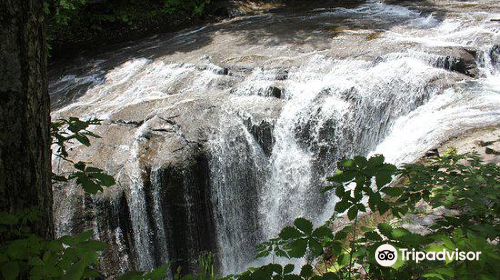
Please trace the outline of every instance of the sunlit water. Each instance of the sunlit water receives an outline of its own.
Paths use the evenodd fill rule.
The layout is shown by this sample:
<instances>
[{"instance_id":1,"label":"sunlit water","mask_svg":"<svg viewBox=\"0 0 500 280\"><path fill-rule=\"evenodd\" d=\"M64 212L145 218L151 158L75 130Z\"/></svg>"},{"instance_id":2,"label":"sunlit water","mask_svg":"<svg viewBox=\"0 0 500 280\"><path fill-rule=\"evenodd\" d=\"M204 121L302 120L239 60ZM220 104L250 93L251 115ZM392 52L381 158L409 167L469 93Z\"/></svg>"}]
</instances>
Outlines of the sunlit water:
<instances>
[{"instance_id":1,"label":"sunlit water","mask_svg":"<svg viewBox=\"0 0 500 280\"><path fill-rule=\"evenodd\" d=\"M318 225L331 215L335 199L318 193L324 178L334 171L336 161L349 155L383 153L390 162L399 164L417 159L428 150L473 128L500 125L500 67L493 46L500 43L500 24L489 20L500 17L499 4L492 0L471 2L466 7L463 1L410 2L405 6L368 1L346 7L322 5L305 10L285 10L275 14L244 17L174 34L161 35L102 54L87 54L69 63L55 65L51 87L54 117L69 115L110 119L116 114L126 114L133 104L151 103L151 116L164 108L153 102L162 101L162 106L193 102L210 102L217 105L218 123L207 122L205 147L209 157L211 198L214 216L220 273L226 274L239 272L253 262L255 245L262 240L276 236L281 228L300 216L311 218ZM128 174L131 179L129 202L139 269L151 269L154 265L149 237L151 229L163 230L162 220L150 221L145 215L145 201L136 146L120 148L130 152ZM474 79L443 68L440 48L476 49L479 74ZM273 145L269 155L248 128L248 123L266 122L273 127ZM70 232L68 207L58 211L64 215L57 218L59 234ZM140 126L135 135L130 135L137 143L144 141ZM280 88L280 99L270 96L273 88ZM158 215L163 215L158 197L155 206ZM170 247L168 238L160 232L165 247ZM169 260L166 248L163 260ZM118 227L115 235L123 234Z\"/></svg>"}]
</instances>

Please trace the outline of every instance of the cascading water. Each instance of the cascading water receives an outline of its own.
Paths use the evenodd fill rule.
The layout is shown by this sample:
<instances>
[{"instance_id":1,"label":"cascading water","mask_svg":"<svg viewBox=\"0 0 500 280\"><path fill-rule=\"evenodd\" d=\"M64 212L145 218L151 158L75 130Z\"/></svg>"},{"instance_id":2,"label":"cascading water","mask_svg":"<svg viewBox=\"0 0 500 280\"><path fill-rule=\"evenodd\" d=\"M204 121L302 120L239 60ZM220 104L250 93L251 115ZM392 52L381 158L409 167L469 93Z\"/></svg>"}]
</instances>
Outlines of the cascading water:
<instances>
[{"instance_id":1,"label":"cascading water","mask_svg":"<svg viewBox=\"0 0 500 280\"><path fill-rule=\"evenodd\" d=\"M209 161L212 198L217 228L218 244L220 250L219 254L225 257L220 260L224 273L235 273L244 268L245 264L249 263L252 259L251 254L242 254L242 252L253 252L258 241L262 240L261 234L258 223L258 213L254 211L248 211L248 209L258 209L258 202L267 169L267 161L263 151L250 133L246 129L242 121L234 117L228 112L229 117L221 119L220 131L209 141L210 152L213 158Z\"/></svg>"},{"instance_id":2,"label":"cascading water","mask_svg":"<svg viewBox=\"0 0 500 280\"><path fill-rule=\"evenodd\" d=\"M398 164L415 160L428 150L471 129L500 125L500 26L489 19L500 16L500 8L492 1L484 0L465 6L453 1L411 1L400 5L363 1L343 8L324 0L306 11L290 8L274 14L239 18L185 32L157 36L111 53L100 54L89 60L75 60L72 67L54 75L51 87L55 116L99 117L105 120L103 127L96 130L105 138L87 150L75 147L82 159L97 163L114 174L120 186L109 189L104 194L86 198L75 188L57 190L56 209L58 234L73 233L93 227L98 237L112 244L116 250L107 254L115 261L103 264L109 278L130 268L149 269L169 260L176 260L189 271L195 270L196 255L207 250L215 252L218 271L223 274L237 273L252 263L257 243L277 235L281 228L300 216L311 218L318 225L331 215L336 197L322 196L319 191L325 177L333 172L339 159L357 154L383 153L389 161ZM78 224L77 219L93 210L92 223Z\"/></svg>"},{"instance_id":3,"label":"cascading water","mask_svg":"<svg viewBox=\"0 0 500 280\"><path fill-rule=\"evenodd\" d=\"M482 78L474 81L462 82L459 87L446 89L443 94L432 97L427 103L397 120L388 136L379 144L373 153L384 154L389 161L398 164L416 160L431 147L435 147L446 140L478 127L498 126L500 118L500 111L498 111L500 100L498 96L500 89L498 81L500 80L500 72L497 65L486 63L486 67L481 70ZM493 47L486 50L483 55L487 60L491 60L493 53L498 47Z\"/></svg>"},{"instance_id":4,"label":"cascading water","mask_svg":"<svg viewBox=\"0 0 500 280\"><path fill-rule=\"evenodd\" d=\"M397 117L405 115L425 102L440 90L427 86L435 76L446 75L445 71L430 67L418 60L410 58L405 58L378 63L358 61L337 61L317 56L304 66L291 70L285 90L289 99L277 121L275 132L276 142L271 159L272 172L262 196L265 219L264 228L268 228L271 235L276 235L281 228L295 217L304 216L311 218L322 211L321 195L313 190L318 190L322 179L335 169L334 163L342 157L357 154L366 154L385 136L392 123Z\"/></svg>"}]
</instances>

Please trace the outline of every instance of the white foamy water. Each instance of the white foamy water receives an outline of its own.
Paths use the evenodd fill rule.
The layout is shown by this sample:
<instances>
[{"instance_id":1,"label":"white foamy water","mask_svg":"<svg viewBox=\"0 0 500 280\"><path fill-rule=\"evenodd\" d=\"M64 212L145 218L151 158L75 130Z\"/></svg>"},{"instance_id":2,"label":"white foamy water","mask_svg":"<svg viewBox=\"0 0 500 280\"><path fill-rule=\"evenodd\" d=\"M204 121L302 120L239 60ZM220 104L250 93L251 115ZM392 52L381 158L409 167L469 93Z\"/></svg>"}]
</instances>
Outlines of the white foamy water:
<instances>
[{"instance_id":1,"label":"white foamy water","mask_svg":"<svg viewBox=\"0 0 500 280\"><path fill-rule=\"evenodd\" d=\"M189 223L181 232L190 233L180 237L190 256L197 253L203 236L213 236L218 271L222 274L236 273L254 263L255 245L278 234L281 228L301 216L309 218L318 226L331 216L336 199L319 193L325 177L333 173L339 159L355 155L384 154L388 161L398 164L413 161L450 138L481 127L500 125L500 72L498 48L500 32L499 24L489 20L500 15L493 1L481 1L464 8L460 2L442 1L420 6L413 2L407 6L368 1L349 7L322 7L303 12L278 12L272 15L240 18L166 36L157 36L119 50L89 59L54 78L51 84L55 117L73 115L84 117L96 116L115 123L130 116L134 121L124 125L136 126L128 144L116 144L116 150L127 154L125 166L114 166L114 161L103 159L105 165L118 169L120 178L129 178L124 186L130 215L130 233L120 226L103 230L110 225L94 223L100 237L112 232L123 266L149 269L162 262L175 259L173 230L168 223L176 218L169 215L163 192L169 178L163 178L160 171L170 167L178 155L167 150L158 139L168 139L173 135L182 139L181 153L189 145L197 145L197 152L207 159L206 190L210 209L205 209L214 228L199 229L196 220L199 211L197 195L186 194L182 197ZM74 231L72 211L79 202L72 200L57 207L59 234ZM468 62L465 55L477 58L477 76L471 77L455 71ZM153 179L147 189L143 176L147 165ZM191 110L169 115L166 120L162 113L177 110ZM190 176L180 181L192 187L194 182ZM64 193L69 197L78 195L73 192ZM450 58L450 53L464 55ZM197 260L182 260L192 264ZM143 162L150 157L156 161ZM193 191L189 186L184 191Z\"/></svg>"}]
</instances>

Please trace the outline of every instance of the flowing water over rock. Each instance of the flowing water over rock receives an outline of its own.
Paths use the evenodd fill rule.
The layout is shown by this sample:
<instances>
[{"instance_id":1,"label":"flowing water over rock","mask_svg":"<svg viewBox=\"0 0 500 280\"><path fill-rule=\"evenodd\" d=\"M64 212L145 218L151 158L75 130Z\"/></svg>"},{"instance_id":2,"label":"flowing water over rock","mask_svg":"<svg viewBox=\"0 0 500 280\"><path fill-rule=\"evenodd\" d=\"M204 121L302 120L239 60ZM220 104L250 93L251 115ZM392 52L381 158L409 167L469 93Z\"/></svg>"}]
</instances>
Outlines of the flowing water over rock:
<instances>
[{"instance_id":1,"label":"flowing water over rock","mask_svg":"<svg viewBox=\"0 0 500 280\"><path fill-rule=\"evenodd\" d=\"M261 15L242 17L173 34L162 35L116 47L108 52L83 54L79 57L53 65L51 91L54 118L72 116L102 118L105 124L95 129L103 138L95 140L91 148L73 146L73 157L91 162L113 174L119 183L96 196L85 195L75 186L55 186L56 227L60 235L93 229L96 236L111 245L103 254L102 268L109 279L129 269L148 269L173 260L187 272L195 270L197 256L204 251L215 252L217 269L222 274L236 273L253 262L256 243L277 235L281 228L300 216L311 218L319 224L331 215L335 199L318 193L325 177L334 172L336 160L357 154L383 153L391 161L398 164L415 160L444 141L473 129L500 125L500 24L489 19L500 18L498 1L383 1L346 1L345 5L336 1L309 1ZM61 172L68 172L68 167L55 161L53 166Z\"/></svg>"}]
</instances>

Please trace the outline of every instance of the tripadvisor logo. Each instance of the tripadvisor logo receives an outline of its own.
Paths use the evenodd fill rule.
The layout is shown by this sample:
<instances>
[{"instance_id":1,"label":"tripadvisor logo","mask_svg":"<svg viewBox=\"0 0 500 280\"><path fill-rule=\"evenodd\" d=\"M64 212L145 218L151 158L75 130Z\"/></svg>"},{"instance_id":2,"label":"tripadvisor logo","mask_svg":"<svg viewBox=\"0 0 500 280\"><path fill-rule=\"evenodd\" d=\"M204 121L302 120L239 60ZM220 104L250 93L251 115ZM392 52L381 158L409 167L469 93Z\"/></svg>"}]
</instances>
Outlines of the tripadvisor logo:
<instances>
[{"instance_id":1,"label":"tripadvisor logo","mask_svg":"<svg viewBox=\"0 0 500 280\"><path fill-rule=\"evenodd\" d=\"M409 250L405 248L402 248L398 250L393 246L389 244L381 244L377 249L375 253L375 258L378 264L382 266L387 267L394 265L398 259L398 254L400 254L402 261L414 261L418 263L425 260L436 261L434 260L443 261L450 260L463 261L467 260L471 261L475 260L479 260L481 252L470 252L460 251L457 249L451 251L444 249L440 251L432 251L428 252L420 251L416 251L415 249Z\"/></svg>"},{"instance_id":2,"label":"tripadvisor logo","mask_svg":"<svg viewBox=\"0 0 500 280\"><path fill-rule=\"evenodd\" d=\"M381 244L377 249L375 253L375 257L378 264L382 266L387 267L391 266L395 264L398 258L398 253L395 247L389 244Z\"/></svg>"}]
</instances>

